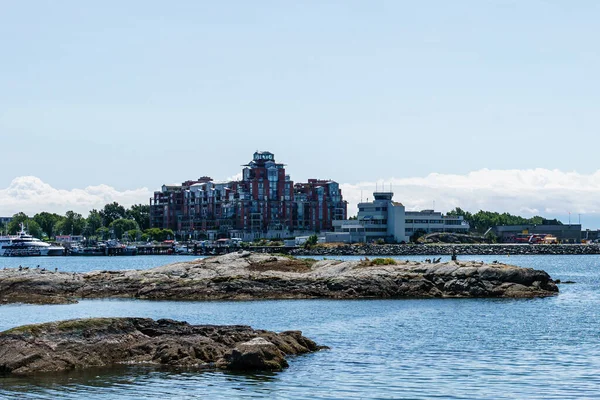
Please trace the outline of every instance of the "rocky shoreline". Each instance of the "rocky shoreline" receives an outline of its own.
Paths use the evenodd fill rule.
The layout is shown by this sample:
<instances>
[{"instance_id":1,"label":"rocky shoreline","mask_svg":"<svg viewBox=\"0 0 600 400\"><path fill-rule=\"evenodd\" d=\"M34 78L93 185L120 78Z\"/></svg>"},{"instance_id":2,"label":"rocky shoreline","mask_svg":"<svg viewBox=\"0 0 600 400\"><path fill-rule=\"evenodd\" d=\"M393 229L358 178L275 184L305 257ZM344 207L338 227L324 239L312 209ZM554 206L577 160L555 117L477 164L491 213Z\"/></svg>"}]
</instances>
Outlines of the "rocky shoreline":
<instances>
[{"instance_id":1,"label":"rocky shoreline","mask_svg":"<svg viewBox=\"0 0 600 400\"><path fill-rule=\"evenodd\" d=\"M289 254L301 256L404 256L422 255L426 256L455 254L459 255L575 255L600 254L600 245L596 244L507 244L387 244L383 245L367 244L353 245L327 246L316 246L309 249L292 249Z\"/></svg>"},{"instance_id":2,"label":"rocky shoreline","mask_svg":"<svg viewBox=\"0 0 600 400\"><path fill-rule=\"evenodd\" d=\"M545 271L500 264L487 264L471 261L453 261L442 263L427 263L366 258L352 261L299 259L288 256L239 252L225 255L172 264L147 270L97 271L86 273L71 273L34 270L5 269L0 271L0 304L19 302L48 304L67 303L87 298L125 298L175 300L225 300L333 298L338 299L384 298L483 297L506 297L523 298L555 295L558 291L556 284Z\"/></svg>"},{"instance_id":3,"label":"rocky shoreline","mask_svg":"<svg viewBox=\"0 0 600 400\"><path fill-rule=\"evenodd\" d=\"M140 364L205 369L212 368L230 370L280 370L288 366L286 356L313 352L326 348L303 336L300 331L288 331L279 333L263 330L255 330L248 326L239 325L235 326L191 325L185 322L163 319L155 321L147 318L94 318L72 320L17 327L0 333L0 375L30 375L42 372L51 372L123 364Z\"/></svg>"}]
</instances>

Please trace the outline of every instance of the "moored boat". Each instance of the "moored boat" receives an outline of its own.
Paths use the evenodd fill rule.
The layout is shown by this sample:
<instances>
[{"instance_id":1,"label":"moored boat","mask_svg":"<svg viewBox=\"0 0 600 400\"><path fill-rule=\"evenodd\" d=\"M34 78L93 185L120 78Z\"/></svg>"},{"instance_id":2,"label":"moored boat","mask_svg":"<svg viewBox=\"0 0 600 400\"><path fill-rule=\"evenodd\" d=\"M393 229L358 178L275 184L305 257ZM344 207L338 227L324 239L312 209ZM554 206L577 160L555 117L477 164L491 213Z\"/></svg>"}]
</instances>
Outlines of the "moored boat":
<instances>
[{"instance_id":1,"label":"moored boat","mask_svg":"<svg viewBox=\"0 0 600 400\"><path fill-rule=\"evenodd\" d=\"M64 248L61 246L52 245L32 236L25 231L23 224L21 224L21 230L16 236L5 236L0 238L0 256L60 256L64 254Z\"/></svg>"}]
</instances>

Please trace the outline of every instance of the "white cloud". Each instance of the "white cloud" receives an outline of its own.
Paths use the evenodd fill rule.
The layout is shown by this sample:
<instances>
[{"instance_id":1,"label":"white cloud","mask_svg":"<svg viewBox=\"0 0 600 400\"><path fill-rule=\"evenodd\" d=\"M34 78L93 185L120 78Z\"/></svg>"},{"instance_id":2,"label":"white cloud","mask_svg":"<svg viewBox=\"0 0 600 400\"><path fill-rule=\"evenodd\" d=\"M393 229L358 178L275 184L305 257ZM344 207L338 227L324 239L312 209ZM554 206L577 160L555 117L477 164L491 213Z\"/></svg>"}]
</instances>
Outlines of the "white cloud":
<instances>
[{"instance_id":1,"label":"white cloud","mask_svg":"<svg viewBox=\"0 0 600 400\"><path fill-rule=\"evenodd\" d=\"M242 172L240 172L232 176L228 177L223 181L227 182L236 181L241 181L242 179Z\"/></svg>"},{"instance_id":2,"label":"white cloud","mask_svg":"<svg viewBox=\"0 0 600 400\"><path fill-rule=\"evenodd\" d=\"M436 210L446 212L457 207L473 212L481 210L504 212L525 216L540 215L550 218L571 214L600 214L600 171L590 174L543 169L515 170L493 170L483 169L463 175L455 175L435 173L422 177L400 179L392 178L375 182L364 182L357 184L345 184L341 185L345 199L349 201L349 215L356 215L356 204L360 201L362 189L362 200L371 199L376 186L388 191L391 183L395 200L403 203L408 210L432 209L434 201Z\"/></svg>"},{"instance_id":3,"label":"white cloud","mask_svg":"<svg viewBox=\"0 0 600 400\"><path fill-rule=\"evenodd\" d=\"M362 196L363 200L371 199L376 186L388 190L391 183L395 201L401 202L410 210L432 209L434 200L436 210L446 212L457 207L473 212L484 210L507 212L524 216L540 215L550 218L563 217L569 213L575 214L600 215L600 171L590 174L542 169L520 170L493 170L483 169L463 175L433 173L424 177L381 179L377 181L341 185L344 197L349 203L349 215L356 215L356 206ZM22 211L30 215L43 211L62 213L71 210L87 215L89 210L102 208L107 203L115 201L127 207L137 203L147 204L153 192L146 188L121 191L106 185L91 186L83 189L59 190L33 176L16 177L6 189L0 189L0 216L10 216L17 212ZM233 180L241 177L229 177Z\"/></svg>"},{"instance_id":4,"label":"white cloud","mask_svg":"<svg viewBox=\"0 0 600 400\"><path fill-rule=\"evenodd\" d=\"M106 185L90 186L83 189L60 190L53 187L34 176L24 176L15 178L6 189L0 189L0 216L10 216L21 211L31 216L42 211L55 212L62 214L69 210L73 210L86 216L91 209L101 209L105 204L115 201L126 207L139 203L148 204L152 192L145 188L131 190L119 191L112 187Z\"/></svg>"}]
</instances>

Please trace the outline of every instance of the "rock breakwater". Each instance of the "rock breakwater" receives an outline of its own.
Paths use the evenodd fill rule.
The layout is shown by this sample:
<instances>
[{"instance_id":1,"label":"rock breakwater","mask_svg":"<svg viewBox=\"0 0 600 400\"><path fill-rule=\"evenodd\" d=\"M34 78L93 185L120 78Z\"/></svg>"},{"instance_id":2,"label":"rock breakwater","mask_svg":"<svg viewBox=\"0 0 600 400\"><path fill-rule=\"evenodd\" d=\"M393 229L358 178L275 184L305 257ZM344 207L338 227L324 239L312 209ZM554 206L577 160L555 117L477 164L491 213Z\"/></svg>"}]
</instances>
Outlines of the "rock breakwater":
<instances>
[{"instance_id":1,"label":"rock breakwater","mask_svg":"<svg viewBox=\"0 0 600 400\"><path fill-rule=\"evenodd\" d=\"M128 298L172 300L271 299L328 298L341 299L367 298L446 297L533 297L554 295L559 291L555 283L545 271L500 264L485 264L481 262L455 261L435 264L384 259L352 261L298 259L287 256L239 252L220 256L172 264L147 270L95 271L83 274L10 269L0 271L0 303L25 302L49 303L70 302L80 298Z\"/></svg>"},{"instance_id":2,"label":"rock breakwater","mask_svg":"<svg viewBox=\"0 0 600 400\"><path fill-rule=\"evenodd\" d=\"M308 249L295 249L289 252L293 255L310 256L365 256L401 256L424 255L450 255L454 254L463 255L571 255L600 254L600 246L596 244L561 244L557 245L545 244L534 245L524 244L389 244L385 245L359 244L360 245L318 246Z\"/></svg>"},{"instance_id":3,"label":"rock breakwater","mask_svg":"<svg viewBox=\"0 0 600 400\"><path fill-rule=\"evenodd\" d=\"M141 364L196 368L215 368L235 370L280 370L288 366L285 356L313 352L324 348L303 336L300 331L290 331L279 333L263 330L255 330L248 326L191 325L185 322L163 319L157 321L145 318L93 318L38 324L19 327L0 333L0 375L30 375L34 373L60 371L121 364Z\"/></svg>"}]
</instances>

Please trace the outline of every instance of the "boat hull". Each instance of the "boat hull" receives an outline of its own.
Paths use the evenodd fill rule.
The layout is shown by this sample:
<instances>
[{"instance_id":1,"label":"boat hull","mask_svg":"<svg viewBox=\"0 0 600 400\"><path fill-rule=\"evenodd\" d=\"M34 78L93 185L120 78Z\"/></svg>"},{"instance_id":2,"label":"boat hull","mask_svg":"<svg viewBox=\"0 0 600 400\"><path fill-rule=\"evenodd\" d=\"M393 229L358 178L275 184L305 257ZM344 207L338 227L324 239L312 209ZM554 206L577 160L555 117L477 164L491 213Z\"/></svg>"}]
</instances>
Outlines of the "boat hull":
<instances>
[{"instance_id":1,"label":"boat hull","mask_svg":"<svg viewBox=\"0 0 600 400\"><path fill-rule=\"evenodd\" d=\"M65 250L62 248L54 247L47 250L46 254L42 254L42 255L51 256L60 256L64 255Z\"/></svg>"},{"instance_id":2,"label":"boat hull","mask_svg":"<svg viewBox=\"0 0 600 400\"><path fill-rule=\"evenodd\" d=\"M60 256L64 255L64 248L12 248L10 249L4 249L0 256L9 257L24 257L31 256L29 257L38 256Z\"/></svg>"}]
</instances>

